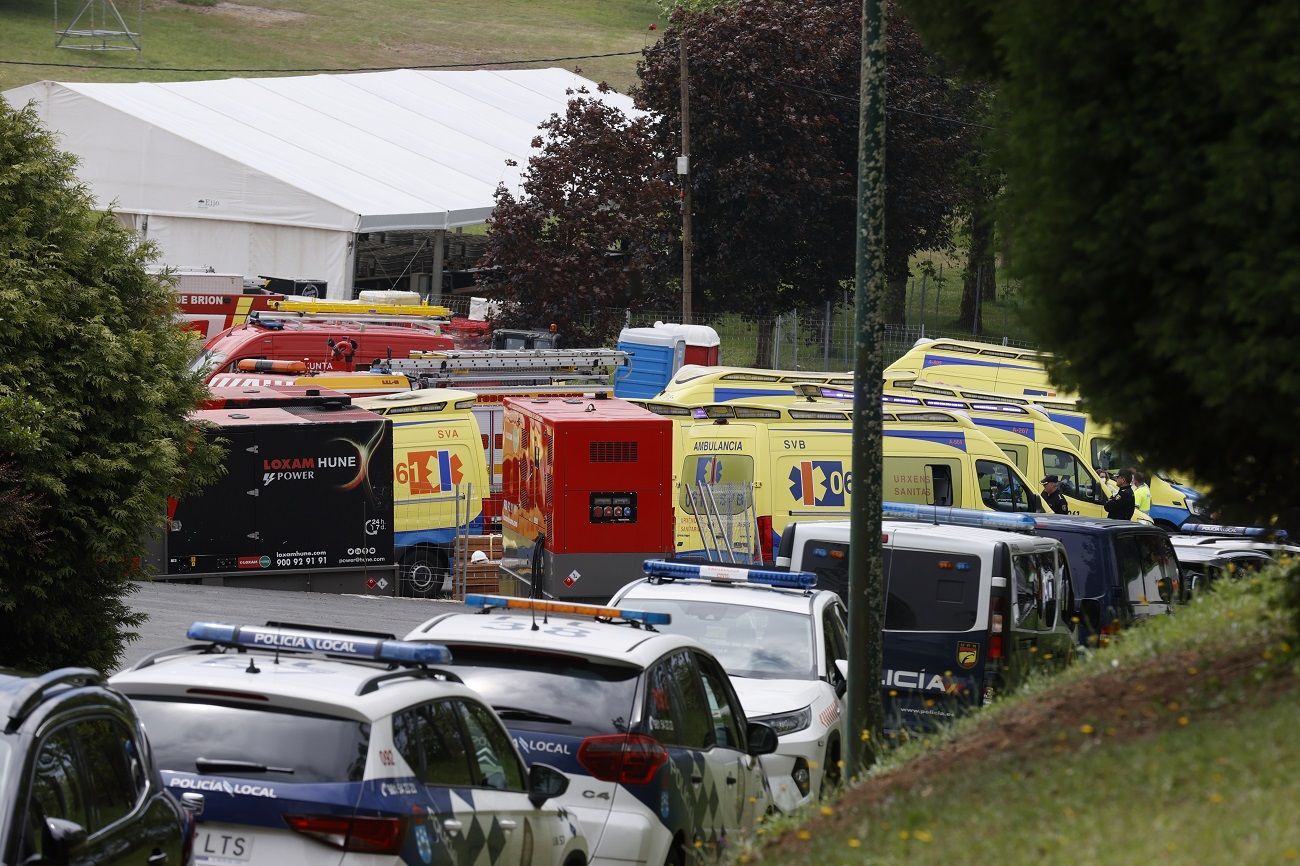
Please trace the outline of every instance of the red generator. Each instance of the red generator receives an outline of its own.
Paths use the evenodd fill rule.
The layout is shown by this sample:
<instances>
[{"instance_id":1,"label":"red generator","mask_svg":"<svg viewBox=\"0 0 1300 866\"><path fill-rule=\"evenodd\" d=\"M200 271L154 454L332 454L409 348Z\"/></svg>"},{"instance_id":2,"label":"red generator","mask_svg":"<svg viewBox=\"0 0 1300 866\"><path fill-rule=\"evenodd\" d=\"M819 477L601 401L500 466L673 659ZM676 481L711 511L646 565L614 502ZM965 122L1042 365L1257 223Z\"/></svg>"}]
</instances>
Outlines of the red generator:
<instances>
[{"instance_id":1,"label":"red generator","mask_svg":"<svg viewBox=\"0 0 1300 866\"><path fill-rule=\"evenodd\" d=\"M502 538L506 569L519 577L516 594L603 601L628 582L642 575L642 561L671 555L674 547L671 471L673 444L672 421L621 399L605 398L505 398L503 425L503 488Z\"/></svg>"}]
</instances>

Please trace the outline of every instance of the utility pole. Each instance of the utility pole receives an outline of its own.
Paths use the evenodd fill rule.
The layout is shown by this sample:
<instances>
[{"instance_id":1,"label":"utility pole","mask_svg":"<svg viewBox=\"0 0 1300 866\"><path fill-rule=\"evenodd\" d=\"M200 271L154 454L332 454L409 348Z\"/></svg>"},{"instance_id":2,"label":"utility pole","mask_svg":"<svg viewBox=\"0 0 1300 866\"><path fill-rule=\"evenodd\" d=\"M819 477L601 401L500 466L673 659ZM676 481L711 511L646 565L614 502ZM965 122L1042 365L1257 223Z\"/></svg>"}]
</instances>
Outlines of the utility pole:
<instances>
[{"instance_id":1,"label":"utility pole","mask_svg":"<svg viewBox=\"0 0 1300 866\"><path fill-rule=\"evenodd\" d=\"M882 325L881 310L885 279L885 26L882 0L863 0L858 169L858 203L856 249L855 369L852 459L853 466L848 593L849 643L847 709L849 736L846 776L852 779L873 763L879 752L884 713L881 694L883 623L884 608L881 545Z\"/></svg>"},{"instance_id":2,"label":"utility pole","mask_svg":"<svg viewBox=\"0 0 1300 866\"><path fill-rule=\"evenodd\" d=\"M687 49L684 30L678 30L680 77L681 130L682 137L681 154L677 161L677 173L682 181L682 251L683 261L681 307L683 324L692 324L692 200L690 174L690 162L688 64Z\"/></svg>"}]
</instances>

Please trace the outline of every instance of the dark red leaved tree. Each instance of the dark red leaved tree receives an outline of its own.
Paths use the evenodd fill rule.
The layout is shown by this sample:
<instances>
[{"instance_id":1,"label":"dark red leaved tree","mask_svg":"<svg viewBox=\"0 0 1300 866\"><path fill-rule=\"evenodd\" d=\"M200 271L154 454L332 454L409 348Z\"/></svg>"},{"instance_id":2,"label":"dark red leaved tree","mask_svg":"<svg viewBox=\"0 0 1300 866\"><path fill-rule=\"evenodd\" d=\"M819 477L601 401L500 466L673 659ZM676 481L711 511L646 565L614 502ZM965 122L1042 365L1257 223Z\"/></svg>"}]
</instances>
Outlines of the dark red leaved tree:
<instances>
[{"instance_id":1,"label":"dark red leaved tree","mask_svg":"<svg viewBox=\"0 0 1300 866\"><path fill-rule=\"evenodd\" d=\"M622 308L672 303L664 282L670 280L677 254L677 195L663 154L654 148L650 120L633 118L581 91L569 103L564 116L553 115L542 127L522 179L522 193L518 198L503 187L497 190L495 211L488 223L488 248L482 263L490 270L484 282L496 289L503 308L495 322L506 326L543 327L556 323L567 346L605 345L617 332Z\"/></svg>"}]
</instances>

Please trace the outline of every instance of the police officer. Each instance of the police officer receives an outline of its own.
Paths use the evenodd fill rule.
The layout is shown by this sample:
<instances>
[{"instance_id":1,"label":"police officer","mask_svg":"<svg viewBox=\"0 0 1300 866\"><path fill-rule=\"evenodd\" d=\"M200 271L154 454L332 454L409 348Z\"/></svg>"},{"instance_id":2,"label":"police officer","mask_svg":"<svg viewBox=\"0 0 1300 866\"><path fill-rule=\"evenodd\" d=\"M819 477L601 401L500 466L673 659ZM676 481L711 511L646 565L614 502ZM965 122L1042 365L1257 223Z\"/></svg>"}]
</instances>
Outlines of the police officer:
<instances>
[{"instance_id":1,"label":"police officer","mask_svg":"<svg viewBox=\"0 0 1300 866\"><path fill-rule=\"evenodd\" d=\"M1133 477L1134 479L1133 490L1136 508L1144 513L1149 515L1152 503L1152 495L1143 472L1133 468Z\"/></svg>"},{"instance_id":2,"label":"police officer","mask_svg":"<svg viewBox=\"0 0 1300 866\"><path fill-rule=\"evenodd\" d=\"M1133 475L1132 470L1126 468L1120 470L1116 473L1115 480L1118 486L1118 491L1103 504L1109 518L1123 520L1131 520L1135 510L1135 500L1131 484Z\"/></svg>"},{"instance_id":3,"label":"police officer","mask_svg":"<svg viewBox=\"0 0 1300 866\"><path fill-rule=\"evenodd\" d=\"M1069 514L1067 499L1059 488L1059 477L1054 474L1048 474L1040 481L1043 486L1043 501L1055 514Z\"/></svg>"}]
</instances>

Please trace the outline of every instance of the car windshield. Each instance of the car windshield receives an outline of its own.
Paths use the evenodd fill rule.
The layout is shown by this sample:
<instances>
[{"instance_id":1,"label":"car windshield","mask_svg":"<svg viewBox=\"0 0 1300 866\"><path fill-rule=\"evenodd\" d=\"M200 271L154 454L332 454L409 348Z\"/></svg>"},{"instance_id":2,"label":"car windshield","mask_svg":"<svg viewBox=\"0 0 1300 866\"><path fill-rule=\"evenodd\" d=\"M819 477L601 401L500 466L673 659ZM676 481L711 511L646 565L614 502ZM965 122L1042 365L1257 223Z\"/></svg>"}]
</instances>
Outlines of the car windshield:
<instances>
[{"instance_id":1,"label":"car windshield","mask_svg":"<svg viewBox=\"0 0 1300 866\"><path fill-rule=\"evenodd\" d=\"M627 731L632 713L640 669L629 665L611 664L563 654L532 651L507 647L481 647L453 645L451 649L456 673L494 708L508 727L576 736Z\"/></svg>"},{"instance_id":2,"label":"car windshield","mask_svg":"<svg viewBox=\"0 0 1300 866\"><path fill-rule=\"evenodd\" d=\"M190 365L190 372L198 374L210 373L220 368L226 362L226 356L214 349L209 349L202 352Z\"/></svg>"},{"instance_id":3,"label":"car windshield","mask_svg":"<svg viewBox=\"0 0 1300 866\"><path fill-rule=\"evenodd\" d=\"M732 604L698 601L636 598L636 608L672 614L672 624L655 626L661 631L679 634L693 638L711 652L730 676L769 679L816 679L813 622L809 614Z\"/></svg>"},{"instance_id":4,"label":"car windshield","mask_svg":"<svg viewBox=\"0 0 1300 866\"><path fill-rule=\"evenodd\" d=\"M214 775L254 778L277 783L310 783L361 781L369 747L370 725L358 721L321 715L251 707L132 696L132 701L139 713L160 769L191 773L200 772L200 758Z\"/></svg>"}]
</instances>

